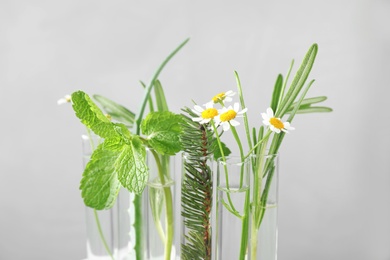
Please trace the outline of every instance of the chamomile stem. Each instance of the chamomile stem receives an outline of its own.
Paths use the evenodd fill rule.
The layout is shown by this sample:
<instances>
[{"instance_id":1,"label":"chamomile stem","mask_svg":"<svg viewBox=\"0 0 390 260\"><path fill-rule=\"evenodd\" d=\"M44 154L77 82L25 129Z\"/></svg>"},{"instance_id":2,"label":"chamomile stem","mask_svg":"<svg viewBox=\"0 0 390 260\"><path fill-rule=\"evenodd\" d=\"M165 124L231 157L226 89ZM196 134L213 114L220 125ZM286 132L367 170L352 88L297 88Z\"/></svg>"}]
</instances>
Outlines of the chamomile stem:
<instances>
[{"instance_id":1,"label":"chamomile stem","mask_svg":"<svg viewBox=\"0 0 390 260\"><path fill-rule=\"evenodd\" d=\"M232 133L238 145L240 153L241 162L243 163L244 159L245 159L244 157L243 148L240 139L236 130L234 126L231 125L231 127ZM243 183L243 172L241 168L240 184L240 188L242 187Z\"/></svg>"},{"instance_id":2,"label":"chamomile stem","mask_svg":"<svg viewBox=\"0 0 390 260\"><path fill-rule=\"evenodd\" d=\"M217 129L213 120L210 121L210 122L213 128L221 154L221 157L223 162L225 174L226 184L226 186L229 190L229 179L227 165L226 160L220 139ZM235 208L233 204L229 193L227 191L227 196L229 203L231 209L233 214L238 212Z\"/></svg>"},{"instance_id":3,"label":"chamomile stem","mask_svg":"<svg viewBox=\"0 0 390 260\"><path fill-rule=\"evenodd\" d=\"M248 238L249 227L250 205L250 193L249 189L244 192L246 193L244 205L244 211L242 217L242 226L241 237L240 254L239 258L240 260L244 260L247 252ZM234 137L239 147L241 160L240 179L240 188L242 188L244 175L245 165L244 163L245 159L241 142L234 126L230 126Z\"/></svg>"}]
</instances>

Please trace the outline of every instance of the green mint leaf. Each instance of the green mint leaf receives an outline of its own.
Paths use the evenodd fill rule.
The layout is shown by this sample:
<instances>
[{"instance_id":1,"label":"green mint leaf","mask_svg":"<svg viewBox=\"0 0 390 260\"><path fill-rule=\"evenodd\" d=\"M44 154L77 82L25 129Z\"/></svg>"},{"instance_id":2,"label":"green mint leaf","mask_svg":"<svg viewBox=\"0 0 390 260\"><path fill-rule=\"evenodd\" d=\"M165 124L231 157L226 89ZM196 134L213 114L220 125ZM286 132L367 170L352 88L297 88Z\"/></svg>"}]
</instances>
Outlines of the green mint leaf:
<instances>
[{"instance_id":1,"label":"green mint leaf","mask_svg":"<svg viewBox=\"0 0 390 260\"><path fill-rule=\"evenodd\" d=\"M133 137L126 125L119 123L113 123L114 131L115 129L116 134L120 136L122 140L123 141L128 144Z\"/></svg>"},{"instance_id":2,"label":"green mint leaf","mask_svg":"<svg viewBox=\"0 0 390 260\"><path fill-rule=\"evenodd\" d=\"M105 139L103 143L99 145L92 155L91 158L84 171L80 186L85 205L99 210L111 208L114 204L120 188L121 184L130 191L138 194L142 192L146 184L148 174L147 167L145 163L146 154L146 150L139 137L134 137L126 140L119 137Z\"/></svg>"},{"instance_id":3,"label":"green mint leaf","mask_svg":"<svg viewBox=\"0 0 390 260\"><path fill-rule=\"evenodd\" d=\"M85 125L89 128L96 134L104 138L109 138L117 135L114 124L110 122L110 121L102 112L98 107L91 99L87 94L81 91L77 91L72 94L72 98L73 108L76 113L76 115L81 121Z\"/></svg>"},{"instance_id":4,"label":"green mint leaf","mask_svg":"<svg viewBox=\"0 0 390 260\"><path fill-rule=\"evenodd\" d=\"M146 148L138 136L134 136L131 141L131 142L123 146L123 148L115 163L115 168L118 174L118 178L121 184L131 192L138 194L142 192L146 184L148 177L148 171L146 163Z\"/></svg>"},{"instance_id":5,"label":"green mint leaf","mask_svg":"<svg viewBox=\"0 0 390 260\"><path fill-rule=\"evenodd\" d=\"M101 144L97 148L93 153L84 171L80 186L85 205L99 210L111 208L114 204L120 187L120 183L118 180L116 171L114 166L120 153L120 150L123 145L118 137L114 139L107 139Z\"/></svg>"},{"instance_id":6,"label":"green mint leaf","mask_svg":"<svg viewBox=\"0 0 390 260\"><path fill-rule=\"evenodd\" d=\"M147 136L148 144L160 154L174 155L181 150L182 146L181 147L180 136L182 129L180 124L182 121L182 116L173 113L168 111L162 112L153 112L148 115L143 121L141 125L141 129L143 134Z\"/></svg>"}]
</instances>

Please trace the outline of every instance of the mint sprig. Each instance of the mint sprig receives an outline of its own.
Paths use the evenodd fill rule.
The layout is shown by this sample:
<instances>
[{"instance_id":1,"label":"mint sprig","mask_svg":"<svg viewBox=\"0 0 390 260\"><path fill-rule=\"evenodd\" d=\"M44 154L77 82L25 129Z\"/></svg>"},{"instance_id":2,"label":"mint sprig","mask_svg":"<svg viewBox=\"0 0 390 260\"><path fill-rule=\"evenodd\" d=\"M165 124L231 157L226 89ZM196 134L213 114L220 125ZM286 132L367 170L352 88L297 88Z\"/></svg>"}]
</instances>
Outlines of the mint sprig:
<instances>
[{"instance_id":1,"label":"mint sprig","mask_svg":"<svg viewBox=\"0 0 390 260\"><path fill-rule=\"evenodd\" d=\"M72 98L73 108L83 124L104 139L103 143L94 151L89 162L86 167L81 182L80 187L85 204L90 207L97 209L107 209L112 207L114 203L121 185L126 188L131 192L138 194L142 192L146 184L148 174L147 167L145 163L146 153L146 149L138 136L133 136L125 125L111 122L91 99L87 94L81 91L77 91L72 94Z\"/></svg>"},{"instance_id":2,"label":"mint sprig","mask_svg":"<svg viewBox=\"0 0 390 260\"><path fill-rule=\"evenodd\" d=\"M182 132L181 126L182 118L181 116L168 111L150 113L142 122L141 127L143 133L147 137L141 137L137 135L133 135L124 124L111 122L103 113L87 94L81 91L77 91L72 94L72 98L73 108L83 124L104 140L93 153L90 160L85 169L80 186L85 205L97 209L108 209L113 206L121 185L130 191L138 194L142 193L148 179L148 171L146 163L146 145L162 155L173 155L181 150L180 136Z\"/></svg>"}]
</instances>

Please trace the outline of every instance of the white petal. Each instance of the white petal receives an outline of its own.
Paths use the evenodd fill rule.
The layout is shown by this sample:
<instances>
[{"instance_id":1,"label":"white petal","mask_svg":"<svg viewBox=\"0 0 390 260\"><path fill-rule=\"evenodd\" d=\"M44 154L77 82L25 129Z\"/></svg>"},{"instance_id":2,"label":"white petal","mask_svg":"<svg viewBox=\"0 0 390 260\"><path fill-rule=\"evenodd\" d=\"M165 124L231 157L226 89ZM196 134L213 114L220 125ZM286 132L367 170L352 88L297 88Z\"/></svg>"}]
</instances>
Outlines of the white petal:
<instances>
[{"instance_id":1,"label":"white petal","mask_svg":"<svg viewBox=\"0 0 390 260\"><path fill-rule=\"evenodd\" d=\"M196 114L196 115L200 116L202 114L197 111L193 109L190 110Z\"/></svg>"},{"instance_id":2,"label":"white petal","mask_svg":"<svg viewBox=\"0 0 390 260\"><path fill-rule=\"evenodd\" d=\"M269 118L270 118L274 117L274 113L272 109L273 108L267 108L267 114Z\"/></svg>"},{"instance_id":3,"label":"white petal","mask_svg":"<svg viewBox=\"0 0 390 260\"><path fill-rule=\"evenodd\" d=\"M224 100L226 102L231 102L233 99L230 97L226 96Z\"/></svg>"},{"instance_id":4,"label":"white petal","mask_svg":"<svg viewBox=\"0 0 390 260\"><path fill-rule=\"evenodd\" d=\"M231 96L229 97L236 95L234 94L236 93L231 90L230 90L226 92L225 95L226 96Z\"/></svg>"},{"instance_id":5,"label":"white petal","mask_svg":"<svg viewBox=\"0 0 390 260\"><path fill-rule=\"evenodd\" d=\"M291 126L289 122L285 122L284 124L284 128L288 130L295 130L295 128Z\"/></svg>"},{"instance_id":6,"label":"white petal","mask_svg":"<svg viewBox=\"0 0 390 260\"><path fill-rule=\"evenodd\" d=\"M200 113L204 111L204 110L201 106L197 105L194 106L195 111L199 112Z\"/></svg>"},{"instance_id":7,"label":"white petal","mask_svg":"<svg viewBox=\"0 0 390 260\"><path fill-rule=\"evenodd\" d=\"M271 125L270 124L269 120L263 120L263 124L269 126L267 125Z\"/></svg>"},{"instance_id":8,"label":"white petal","mask_svg":"<svg viewBox=\"0 0 390 260\"><path fill-rule=\"evenodd\" d=\"M218 109L218 113L219 115L228 111L228 108L227 107L223 107L220 109Z\"/></svg>"},{"instance_id":9,"label":"white petal","mask_svg":"<svg viewBox=\"0 0 390 260\"><path fill-rule=\"evenodd\" d=\"M228 131L230 128L230 124L227 122L225 122L222 124L223 128L224 131Z\"/></svg>"},{"instance_id":10,"label":"white petal","mask_svg":"<svg viewBox=\"0 0 390 260\"><path fill-rule=\"evenodd\" d=\"M214 103L215 102L211 101L203 105L208 109L209 108L213 108Z\"/></svg>"},{"instance_id":11,"label":"white petal","mask_svg":"<svg viewBox=\"0 0 390 260\"><path fill-rule=\"evenodd\" d=\"M238 112L239 108L239 103L234 103L234 111L237 112Z\"/></svg>"},{"instance_id":12,"label":"white petal","mask_svg":"<svg viewBox=\"0 0 390 260\"><path fill-rule=\"evenodd\" d=\"M261 113L262 118L267 121L271 120L270 119L266 113Z\"/></svg>"},{"instance_id":13,"label":"white petal","mask_svg":"<svg viewBox=\"0 0 390 260\"><path fill-rule=\"evenodd\" d=\"M233 119L234 120L231 120L229 121L231 125L235 127L236 126L237 126L241 124L237 121Z\"/></svg>"},{"instance_id":14,"label":"white petal","mask_svg":"<svg viewBox=\"0 0 390 260\"><path fill-rule=\"evenodd\" d=\"M276 128L272 125L270 125L271 132L272 131L278 133L282 132L281 131L280 129Z\"/></svg>"},{"instance_id":15,"label":"white petal","mask_svg":"<svg viewBox=\"0 0 390 260\"><path fill-rule=\"evenodd\" d=\"M239 114L243 114L247 112L248 108L245 108L241 111L237 113Z\"/></svg>"}]
</instances>

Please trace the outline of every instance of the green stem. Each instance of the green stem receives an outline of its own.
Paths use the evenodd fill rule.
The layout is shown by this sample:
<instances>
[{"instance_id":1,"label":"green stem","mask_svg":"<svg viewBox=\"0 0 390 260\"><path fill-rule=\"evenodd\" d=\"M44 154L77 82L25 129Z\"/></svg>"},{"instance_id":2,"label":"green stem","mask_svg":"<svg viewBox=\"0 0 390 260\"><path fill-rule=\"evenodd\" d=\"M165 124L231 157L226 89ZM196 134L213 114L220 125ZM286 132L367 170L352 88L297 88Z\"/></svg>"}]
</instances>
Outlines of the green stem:
<instances>
[{"instance_id":1,"label":"green stem","mask_svg":"<svg viewBox=\"0 0 390 260\"><path fill-rule=\"evenodd\" d=\"M241 236L240 255L239 259L244 260L247 252L248 242L249 221L250 211L250 192L249 188L246 192L245 200L244 205L244 210L242 218L242 229ZM237 132L234 126L230 126L234 137L238 145L240 152L241 162L244 163L245 159L241 142ZM243 182L245 165L243 164L241 165L240 176L240 189L243 185Z\"/></svg>"},{"instance_id":2,"label":"green stem","mask_svg":"<svg viewBox=\"0 0 390 260\"><path fill-rule=\"evenodd\" d=\"M161 185L163 188L165 205L166 223L166 239L164 257L165 260L169 260L170 259L173 242L174 229L173 210L173 202L171 190L169 186L168 187L164 186L166 185L164 173L164 170L161 164L161 162L158 154L153 150L151 150L156 162L158 170L158 174L160 179Z\"/></svg>"},{"instance_id":3,"label":"green stem","mask_svg":"<svg viewBox=\"0 0 390 260\"><path fill-rule=\"evenodd\" d=\"M264 158L268 140L268 135L266 135L267 138L264 137L264 142L259 151L255 160L256 164L254 176L253 196L252 211L251 239L251 259L256 259L257 251L257 237L259 224L258 223L261 216L261 200L262 190L261 192L262 187Z\"/></svg>"},{"instance_id":4,"label":"green stem","mask_svg":"<svg viewBox=\"0 0 390 260\"><path fill-rule=\"evenodd\" d=\"M166 245L166 239L162 224L160 220L155 217L152 219L154 219L154 223L155 225L159 236L164 245Z\"/></svg>"},{"instance_id":5,"label":"green stem","mask_svg":"<svg viewBox=\"0 0 390 260\"><path fill-rule=\"evenodd\" d=\"M243 109L246 107L245 105L242 88L240 79L238 74L235 70L235 76L238 90L239 94L240 102L242 110ZM252 148L252 144L250 136L249 124L248 119L247 113L244 113L244 124L247 138L248 144L249 149L251 150Z\"/></svg>"},{"instance_id":6,"label":"green stem","mask_svg":"<svg viewBox=\"0 0 390 260\"><path fill-rule=\"evenodd\" d=\"M228 171L226 162L226 158L224 154L222 146L219 135L217 129L213 120L211 120L211 122L217 141L221 154L221 155L223 162L225 174L226 184L227 188L229 188L229 182ZM236 215L240 213L235 209L230 196L230 193L226 192L228 200L230 207L226 207L229 211L233 211L235 212L231 212Z\"/></svg>"},{"instance_id":7,"label":"green stem","mask_svg":"<svg viewBox=\"0 0 390 260\"><path fill-rule=\"evenodd\" d=\"M261 200L261 210L259 219L258 224L258 228L260 228L261 223L263 219L265 212L267 208L267 203L269 190L271 186L272 181L275 169L275 165L270 171L267 177L264 189Z\"/></svg>"},{"instance_id":8,"label":"green stem","mask_svg":"<svg viewBox=\"0 0 390 260\"><path fill-rule=\"evenodd\" d=\"M98 231L103 244L105 248L105 249L109 255L112 260L114 260L114 258L105 239L104 236L99 219L96 209L93 209L94 213L95 221L97 225Z\"/></svg>"},{"instance_id":9,"label":"green stem","mask_svg":"<svg viewBox=\"0 0 390 260\"><path fill-rule=\"evenodd\" d=\"M268 139L268 138L272 132L270 129L266 134L261 140L257 142L255 146L250 150L244 158L248 158L256 149L259 145L261 145L264 141Z\"/></svg>"},{"instance_id":10,"label":"green stem","mask_svg":"<svg viewBox=\"0 0 390 260\"><path fill-rule=\"evenodd\" d=\"M240 153L241 162L244 162L244 157L243 148L240 139L236 130L234 126L231 125L231 127L232 133L238 145ZM243 183L243 172L241 168L240 184L240 188L242 187Z\"/></svg>"},{"instance_id":11,"label":"green stem","mask_svg":"<svg viewBox=\"0 0 390 260\"><path fill-rule=\"evenodd\" d=\"M242 220L242 229L241 236L240 255L240 260L244 260L246 257L248 245L249 226L250 210L250 192L249 188L246 192L245 200L244 205L244 212Z\"/></svg>"},{"instance_id":12,"label":"green stem","mask_svg":"<svg viewBox=\"0 0 390 260\"><path fill-rule=\"evenodd\" d=\"M142 236L142 225L143 227L142 209L143 205L142 200L142 196L140 195L135 194L134 200L133 201L135 214L134 215L134 220L135 240L135 244L134 248L136 257L137 260L142 260L144 257L144 252Z\"/></svg>"}]
</instances>

